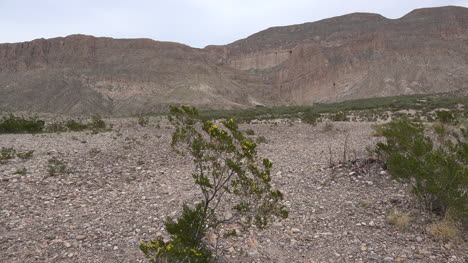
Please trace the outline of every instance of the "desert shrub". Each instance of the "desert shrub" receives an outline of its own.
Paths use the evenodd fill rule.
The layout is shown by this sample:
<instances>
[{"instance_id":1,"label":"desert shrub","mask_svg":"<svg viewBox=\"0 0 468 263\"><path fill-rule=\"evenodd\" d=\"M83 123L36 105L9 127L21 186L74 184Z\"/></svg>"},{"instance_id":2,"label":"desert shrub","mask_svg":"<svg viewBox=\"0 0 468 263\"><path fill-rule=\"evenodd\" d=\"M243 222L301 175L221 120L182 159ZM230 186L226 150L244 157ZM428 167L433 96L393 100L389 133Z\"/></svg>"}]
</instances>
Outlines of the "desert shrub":
<instances>
[{"instance_id":1,"label":"desert shrub","mask_svg":"<svg viewBox=\"0 0 468 263\"><path fill-rule=\"evenodd\" d=\"M2 147L0 151L0 163L6 163L8 160L13 159L15 158L16 150L14 148L10 148Z\"/></svg>"},{"instance_id":2,"label":"desert shrub","mask_svg":"<svg viewBox=\"0 0 468 263\"><path fill-rule=\"evenodd\" d=\"M31 159L33 155L34 151L32 150L33 151L21 152L16 154L17 157L24 160L29 159Z\"/></svg>"},{"instance_id":3,"label":"desert shrub","mask_svg":"<svg viewBox=\"0 0 468 263\"><path fill-rule=\"evenodd\" d=\"M403 229L408 227L411 220L409 213L405 213L401 212L397 209L395 208L391 208L386 218L386 222L399 228Z\"/></svg>"},{"instance_id":4,"label":"desert shrub","mask_svg":"<svg viewBox=\"0 0 468 263\"><path fill-rule=\"evenodd\" d=\"M429 233L434 239L439 240L445 242L457 242L461 240L463 235L461 230L457 222L456 222L449 217L445 217L445 218L439 221L433 223L428 226L427 229Z\"/></svg>"},{"instance_id":5,"label":"desert shrub","mask_svg":"<svg viewBox=\"0 0 468 263\"><path fill-rule=\"evenodd\" d=\"M334 127L332 123L329 121L327 121L323 127L322 131L325 133L327 133L333 131Z\"/></svg>"},{"instance_id":6,"label":"desert shrub","mask_svg":"<svg viewBox=\"0 0 468 263\"><path fill-rule=\"evenodd\" d=\"M87 128L88 130L88 125L81 122L73 119L70 119L65 122L65 127L70 131L77 131L77 132L86 130Z\"/></svg>"},{"instance_id":7,"label":"desert shrub","mask_svg":"<svg viewBox=\"0 0 468 263\"><path fill-rule=\"evenodd\" d=\"M107 127L107 125L102 118L98 115L94 115L91 119L91 121L89 125L90 129L95 130L105 130Z\"/></svg>"},{"instance_id":8,"label":"desert shrub","mask_svg":"<svg viewBox=\"0 0 468 263\"><path fill-rule=\"evenodd\" d=\"M250 135L251 135L251 136L255 134L255 132L251 129L249 129L245 131L245 134Z\"/></svg>"},{"instance_id":9,"label":"desert shrub","mask_svg":"<svg viewBox=\"0 0 468 263\"><path fill-rule=\"evenodd\" d=\"M170 217L166 218L165 227L169 234L173 237L171 241L165 242L162 239L152 240L148 243L141 243L140 248L151 262L201 262L199 263L208 262L212 255L212 253L201 239L206 235L207 228L203 213L203 204L199 202L193 209L186 205L184 205L182 214L176 222Z\"/></svg>"},{"instance_id":10,"label":"desert shrub","mask_svg":"<svg viewBox=\"0 0 468 263\"><path fill-rule=\"evenodd\" d=\"M3 133L38 133L43 131L45 123L44 121L35 118L27 119L23 117L19 117L12 114L7 115L9 116L4 116L0 121L0 134Z\"/></svg>"},{"instance_id":11,"label":"desert shrub","mask_svg":"<svg viewBox=\"0 0 468 263\"><path fill-rule=\"evenodd\" d=\"M301 121L304 123L311 124L311 125L315 126L320 119L320 114L308 114L301 117Z\"/></svg>"},{"instance_id":12,"label":"desert shrub","mask_svg":"<svg viewBox=\"0 0 468 263\"><path fill-rule=\"evenodd\" d=\"M138 117L138 124L143 127L146 127L149 123L149 117L142 115L144 114L139 114Z\"/></svg>"},{"instance_id":13,"label":"desert shrub","mask_svg":"<svg viewBox=\"0 0 468 263\"><path fill-rule=\"evenodd\" d=\"M15 172L15 174L17 174L25 176L27 173L27 169L25 168L21 169L20 169Z\"/></svg>"},{"instance_id":14,"label":"desert shrub","mask_svg":"<svg viewBox=\"0 0 468 263\"><path fill-rule=\"evenodd\" d=\"M334 114L331 114L329 117L331 121L348 121L348 118L345 112L338 112Z\"/></svg>"},{"instance_id":15,"label":"desert shrub","mask_svg":"<svg viewBox=\"0 0 468 263\"><path fill-rule=\"evenodd\" d=\"M448 111L437 111L435 112L436 116L437 120L438 120L442 123L447 124L455 124L456 120L456 118L454 114L452 112Z\"/></svg>"},{"instance_id":16,"label":"desert shrub","mask_svg":"<svg viewBox=\"0 0 468 263\"><path fill-rule=\"evenodd\" d=\"M174 222L170 217L166 221L166 229L172 237L171 241L165 242L161 239L153 240L148 243L141 243L140 247L147 257L154 262L208 262L212 257L210 248L205 239L206 231L223 232L225 236L232 233L227 224L239 223L246 228L253 225L262 228L266 227L270 219L275 217L286 218L288 214L282 201L283 197L281 191L272 189L270 171L272 164L268 159L260 159L257 155L256 144L244 136L233 119L227 120L222 120L220 126L201 118L197 109L184 105L180 107L171 106L169 119L175 130L172 136L172 147L179 154L190 154L195 166L192 176L202 195L202 200L193 208L184 206L182 215ZM225 217L228 209L230 216ZM226 226L221 230L220 225Z\"/></svg>"},{"instance_id":17,"label":"desert shrub","mask_svg":"<svg viewBox=\"0 0 468 263\"><path fill-rule=\"evenodd\" d=\"M468 201L467 191L468 187L468 147L466 131L453 132L450 136L443 131L435 138L424 135L424 127L420 124L403 119L379 126L376 131L387 140L377 143L375 151L386 164L391 175L399 181L410 184L413 192L422 206L443 216L448 209L452 209L458 218L466 218Z\"/></svg>"},{"instance_id":18,"label":"desert shrub","mask_svg":"<svg viewBox=\"0 0 468 263\"><path fill-rule=\"evenodd\" d=\"M46 130L47 132L56 133L65 132L67 131L67 127L64 122L54 122L56 123L51 123L46 126Z\"/></svg>"},{"instance_id":19,"label":"desert shrub","mask_svg":"<svg viewBox=\"0 0 468 263\"><path fill-rule=\"evenodd\" d=\"M67 174L71 172L67 167L65 161L58 159L55 157L54 157L48 160L48 174L52 176L62 174Z\"/></svg>"}]
</instances>

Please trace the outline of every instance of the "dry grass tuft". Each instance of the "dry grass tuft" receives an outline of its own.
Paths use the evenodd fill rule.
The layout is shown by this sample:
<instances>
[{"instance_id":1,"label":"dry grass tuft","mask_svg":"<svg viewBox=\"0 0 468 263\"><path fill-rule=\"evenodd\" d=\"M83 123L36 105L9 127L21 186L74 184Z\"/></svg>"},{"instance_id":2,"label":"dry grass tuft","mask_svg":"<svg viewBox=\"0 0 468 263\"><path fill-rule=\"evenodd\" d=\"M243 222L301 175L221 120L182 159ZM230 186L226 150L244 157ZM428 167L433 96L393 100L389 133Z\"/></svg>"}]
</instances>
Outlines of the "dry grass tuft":
<instances>
[{"instance_id":1,"label":"dry grass tuft","mask_svg":"<svg viewBox=\"0 0 468 263\"><path fill-rule=\"evenodd\" d=\"M409 213L403 213L399 211L395 208L392 208L386 218L387 223L397 226L399 228L403 229L408 227L411 220Z\"/></svg>"},{"instance_id":2,"label":"dry grass tuft","mask_svg":"<svg viewBox=\"0 0 468 263\"><path fill-rule=\"evenodd\" d=\"M442 220L434 223L428 226L427 230L431 234L434 239L439 240L445 242L451 242L458 243L462 238L462 233L456 222L455 222L449 218L445 218Z\"/></svg>"},{"instance_id":3,"label":"dry grass tuft","mask_svg":"<svg viewBox=\"0 0 468 263\"><path fill-rule=\"evenodd\" d=\"M372 201L368 199L363 199L365 200L360 200L360 203L363 207L368 208L372 206L373 204L373 202Z\"/></svg>"}]
</instances>

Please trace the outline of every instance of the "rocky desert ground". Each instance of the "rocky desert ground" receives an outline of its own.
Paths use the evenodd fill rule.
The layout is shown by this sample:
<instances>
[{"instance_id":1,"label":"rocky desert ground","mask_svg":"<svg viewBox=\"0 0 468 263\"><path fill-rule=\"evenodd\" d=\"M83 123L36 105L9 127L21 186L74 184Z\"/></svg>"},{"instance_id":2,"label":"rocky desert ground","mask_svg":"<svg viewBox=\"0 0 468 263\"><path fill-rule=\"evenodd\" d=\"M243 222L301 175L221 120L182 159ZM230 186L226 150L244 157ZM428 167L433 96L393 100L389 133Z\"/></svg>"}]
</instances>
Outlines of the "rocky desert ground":
<instances>
[{"instance_id":1,"label":"rocky desert ground","mask_svg":"<svg viewBox=\"0 0 468 263\"><path fill-rule=\"evenodd\" d=\"M138 249L139 242L166 235L163 224L166 216L175 216L180 212L182 203L194 204L200 194L191 179L192 164L189 157L181 157L172 152L169 144L172 130L166 122L152 118L148 127L140 127L134 118L117 118L109 120L114 126L112 131L95 134L80 132L0 135L0 147L13 148L18 152L34 151L31 159L14 158L0 165L0 262L145 262L144 254ZM267 142L258 145L260 155L271 159L273 163L273 184L284 192L290 214L287 220L272 223L266 231L250 230L223 242L221 254L224 262L413 262L467 262L467 247L465 243L453 244L434 240L425 229L434 218L418 209L406 186L391 180L389 174L378 165L366 162L370 156L366 149L379 139L371 136L371 123L334 122L330 124L321 123L316 126L298 123L262 124L242 124L240 128L255 130L253 137L264 136ZM387 223L386 217L393 207L410 215L410 222L405 229ZM48 171L49 160L54 158L63 161L70 173L50 175ZM341 164L347 136L347 162ZM330 152L334 165L330 167ZM22 169L26 174L15 174Z\"/></svg>"}]
</instances>

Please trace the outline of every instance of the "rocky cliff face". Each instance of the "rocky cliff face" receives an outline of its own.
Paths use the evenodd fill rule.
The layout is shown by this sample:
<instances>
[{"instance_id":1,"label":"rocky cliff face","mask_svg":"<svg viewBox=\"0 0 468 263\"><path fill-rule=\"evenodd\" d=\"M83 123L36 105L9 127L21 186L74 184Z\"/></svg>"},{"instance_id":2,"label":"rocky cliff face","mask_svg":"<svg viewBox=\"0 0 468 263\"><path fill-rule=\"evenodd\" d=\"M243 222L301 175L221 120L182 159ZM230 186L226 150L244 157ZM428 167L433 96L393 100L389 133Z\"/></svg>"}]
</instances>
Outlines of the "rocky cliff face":
<instances>
[{"instance_id":1,"label":"rocky cliff face","mask_svg":"<svg viewBox=\"0 0 468 263\"><path fill-rule=\"evenodd\" d=\"M272 105L287 104L291 105L338 101L357 98L422 93L433 93L468 89L468 9L459 6L416 10L399 19L393 20L374 14L357 13L306 24L271 28L225 46L209 46L204 49L196 49L178 43L160 42L147 39L116 39L77 35L67 37L11 44L0 44L0 110L23 110L76 113L123 114L164 110L170 103L188 103L204 108L239 108L261 104Z\"/></svg>"},{"instance_id":2,"label":"rocky cliff face","mask_svg":"<svg viewBox=\"0 0 468 263\"><path fill-rule=\"evenodd\" d=\"M280 94L286 104L309 104L315 102L328 102L367 97L402 95L407 94L445 92L468 88L468 9L457 7L446 7L416 10L399 19L391 20L378 15L359 13L324 20L318 22L286 27L271 28L229 45L229 53L226 64L242 70L249 70L256 75L261 75L272 88ZM278 58L276 54L285 54Z\"/></svg>"}]
</instances>

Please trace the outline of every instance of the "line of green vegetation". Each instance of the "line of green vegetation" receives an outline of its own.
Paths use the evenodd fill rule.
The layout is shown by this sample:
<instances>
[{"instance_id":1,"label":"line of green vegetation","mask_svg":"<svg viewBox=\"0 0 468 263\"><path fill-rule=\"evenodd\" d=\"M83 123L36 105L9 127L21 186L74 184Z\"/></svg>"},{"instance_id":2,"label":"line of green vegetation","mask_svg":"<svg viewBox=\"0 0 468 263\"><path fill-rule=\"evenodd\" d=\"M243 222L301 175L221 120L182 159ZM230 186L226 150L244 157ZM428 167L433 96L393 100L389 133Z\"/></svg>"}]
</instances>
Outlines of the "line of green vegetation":
<instances>
[{"instance_id":1,"label":"line of green vegetation","mask_svg":"<svg viewBox=\"0 0 468 263\"><path fill-rule=\"evenodd\" d=\"M309 116L317 116L321 114L332 114L336 115L338 121L345 113L351 111L371 111L375 113L382 113L386 111L396 112L402 110L419 110L426 113L439 108L455 109L460 104L465 105L462 114L465 118L468 114L468 96L459 97L449 94L434 94L432 95L414 95L387 97L360 99L328 104L316 104L308 106L279 106L271 107L257 106L252 108L237 110L215 110L201 111L200 115L207 119L226 119L232 117L241 122L247 122L256 119L299 118L303 118Z\"/></svg>"},{"instance_id":2,"label":"line of green vegetation","mask_svg":"<svg viewBox=\"0 0 468 263\"><path fill-rule=\"evenodd\" d=\"M31 134L47 132L53 132L57 133L62 132L79 131L90 130L94 133L98 133L100 131L105 131L109 130L108 125L104 122L100 116L93 116L90 121L86 122L80 119L69 119L65 121L47 123L43 120L41 120L36 117L31 117L17 116L11 113L0 118L0 134L17 133L31 133Z\"/></svg>"}]
</instances>

